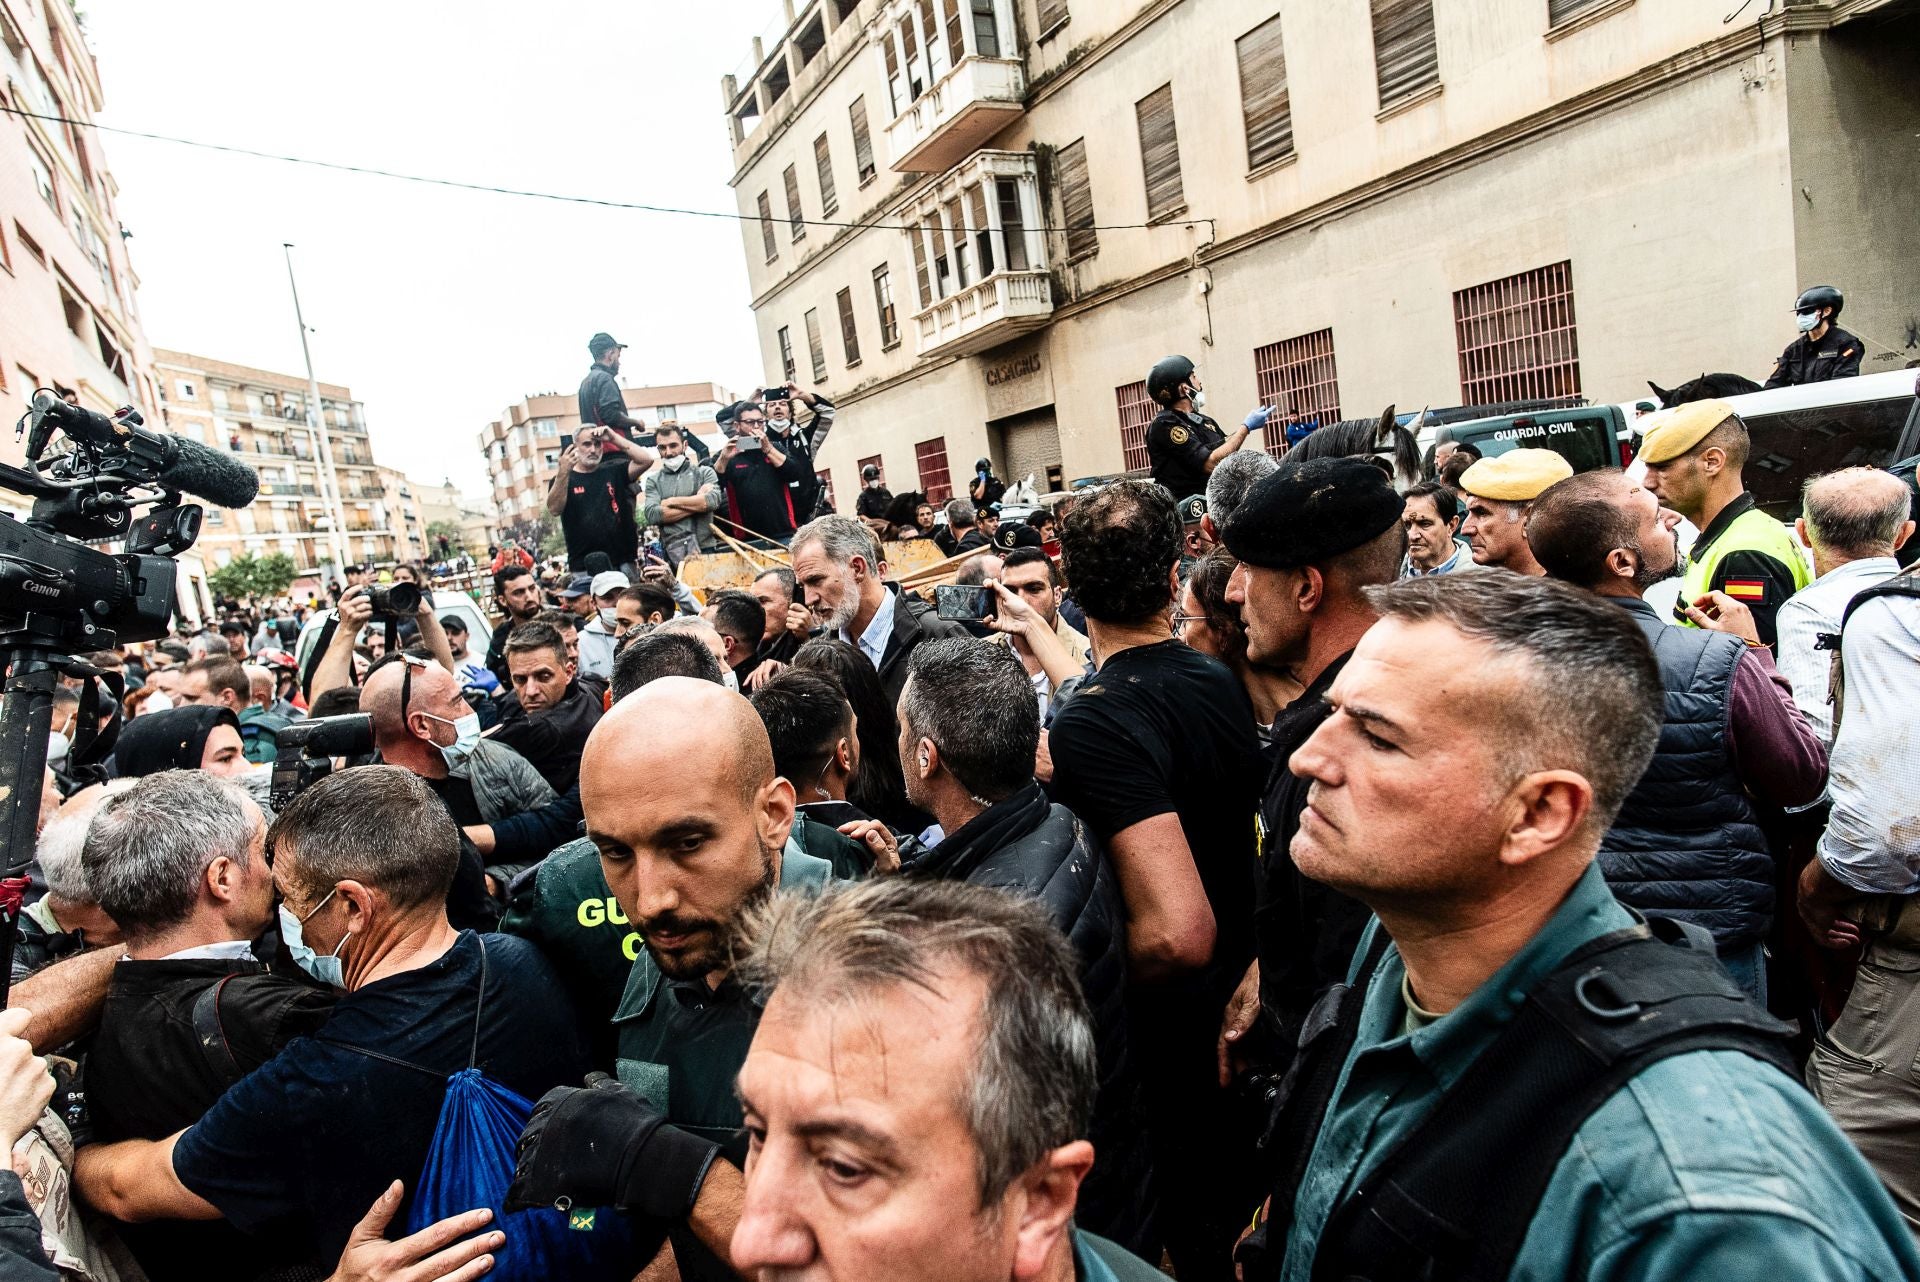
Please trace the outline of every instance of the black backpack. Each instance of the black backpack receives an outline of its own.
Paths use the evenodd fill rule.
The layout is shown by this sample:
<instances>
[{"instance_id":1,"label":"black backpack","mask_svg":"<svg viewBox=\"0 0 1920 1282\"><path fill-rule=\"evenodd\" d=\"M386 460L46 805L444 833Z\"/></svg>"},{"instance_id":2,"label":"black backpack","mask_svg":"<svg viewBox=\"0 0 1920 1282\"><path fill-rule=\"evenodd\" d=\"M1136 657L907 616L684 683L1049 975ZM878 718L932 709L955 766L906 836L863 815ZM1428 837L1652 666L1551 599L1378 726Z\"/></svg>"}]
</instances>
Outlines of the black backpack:
<instances>
[{"instance_id":1,"label":"black backpack","mask_svg":"<svg viewBox=\"0 0 1920 1282\"><path fill-rule=\"evenodd\" d=\"M1316 1247L1312 1277L1347 1282L1499 1282L1507 1277L1547 1185L1580 1126L1630 1078L1657 1060L1698 1049L1742 1051L1799 1080L1786 1043L1793 1030L1747 1000L1714 959L1711 938L1698 927L1656 919L1588 942L1536 986L1511 1022L1388 1155L1334 1209ZM1264 1217L1235 1252L1247 1282L1277 1277L1303 1175L1342 1068L1353 1046L1367 985L1386 949L1387 934L1376 925L1357 980L1324 993L1300 1032L1300 1055L1282 1084L1264 1145L1284 1166Z\"/></svg>"}]
</instances>

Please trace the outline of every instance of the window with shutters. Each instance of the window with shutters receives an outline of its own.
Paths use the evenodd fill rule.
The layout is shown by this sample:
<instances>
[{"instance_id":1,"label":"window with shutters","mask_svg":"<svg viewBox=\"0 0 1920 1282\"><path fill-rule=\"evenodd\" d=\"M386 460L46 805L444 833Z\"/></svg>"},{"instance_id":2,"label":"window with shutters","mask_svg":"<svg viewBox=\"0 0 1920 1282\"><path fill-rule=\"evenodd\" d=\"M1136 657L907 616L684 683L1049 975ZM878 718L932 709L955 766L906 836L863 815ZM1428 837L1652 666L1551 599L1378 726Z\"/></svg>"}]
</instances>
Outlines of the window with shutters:
<instances>
[{"instance_id":1,"label":"window with shutters","mask_svg":"<svg viewBox=\"0 0 1920 1282\"><path fill-rule=\"evenodd\" d=\"M827 377L827 367L824 347L817 309L808 309L804 314L804 323L809 347L811 367L813 381L817 384L825 381Z\"/></svg>"},{"instance_id":2,"label":"window with shutters","mask_svg":"<svg viewBox=\"0 0 1920 1282\"><path fill-rule=\"evenodd\" d=\"M1098 241L1084 139L1080 139L1060 149L1055 155L1054 164L1070 261L1098 253Z\"/></svg>"},{"instance_id":3,"label":"window with shutters","mask_svg":"<svg viewBox=\"0 0 1920 1282\"><path fill-rule=\"evenodd\" d=\"M1265 449L1277 457L1285 452L1287 425L1320 426L1340 420L1341 416L1332 331L1325 329L1264 346L1254 352L1259 403L1276 408L1263 434Z\"/></svg>"},{"instance_id":4,"label":"window with shutters","mask_svg":"<svg viewBox=\"0 0 1920 1282\"><path fill-rule=\"evenodd\" d=\"M917 233L909 233L914 264L919 304L922 310L932 305L933 299L930 284L925 238Z\"/></svg>"},{"instance_id":5,"label":"window with shutters","mask_svg":"<svg viewBox=\"0 0 1920 1282\"><path fill-rule=\"evenodd\" d=\"M796 244L806 237L806 228L801 201L796 167L789 165L783 170L783 182L785 194L791 242Z\"/></svg>"},{"instance_id":6,"label":"window with shutters","mask_svg":"<svg viewBox=\"0 0 1920 1282\"><path fill-rule=\"evenodd\" d=\"M1001 178L994 180L1004 241L1007 271L1024 271L1030 268L1026 231L1018 185L1014 179Z\"/></svg>"},{"instance_id":7,"label":"window with shutters","mask_svg":"<svg viewBox=\"0 0 1920 1282\"><path fill-rule=\"evenodd\" d=\"M1402 100L1438 85L1440 80L1432 0L1371 0L1379 104L1383 110Z\"/></svg>"},{"instance_id":8,"label":"window with shutters","mask_svg":"<svg viewBox=\"0 0 1920 1282\"><path fill-rule=\"evenodd\" d=\"M1044 39L1069 21L1069 10L1067 0L1038 0L1037 7L1038 39Z\"/></svg>"},{"instance_id":9,"label":"window with shutters","mask_svg":"<svg viewBox=\"0 0 1920 1282\"><path fill-rule=\"evenodd\" d=\"M790 332L790 328L783 326L778 329L777 338L781 361L783 382L796 382L797 374Z\"/></svg>"},{"instance_id":10,"label":"window with shutters","mask_svg":"<svg viewBox=\"0 0 1920 1282\"><path fill-rule=\"evenodd\" d=\"M1146 431L1159 410L1147 395L1145 380L1116 387L1119 423L1123 448L1123 467L1129 471L1145 469L1150 463L1146 442Z\"/></svg>"},{"instance_id":11,"label":"window with shutters","mask_svg":"<svg viewBox=\"0 0 1920 1282\"><path fill-rule=\"evenodd\" d=\"M849 112L858 183L863 186L876 175L876 166L863 96L850 103Z\"/></svg>"},{"instance_id":12,"label":"window with shutters","mask_svg":"<svg viewBox=\"0 0 1920 1282\"><path fill-rule=\"evenodd\" d=\"M889 266L884 264L872 271L873 286L883 350L891 349L899 343L900 335L891 287Z\"/></svg>"},{"instance_id":13,"label":"window with shutters","mask_svg":"<svg viewBox=\"0 0 1920 1282\"><path fill-rule=\"evenodd\" d=\"M1454 293L1454 307L1464 405L1480 405L1522 400L1578 396L1581 387L1570 261L1565 261Z\"/></svg>"},{"instance_id":14,"label":"window with shutters","mask_svg":"<svg viewBox=\"0 0 1920 1282\"><path fill-rule=\"evenodd\" d=\"M944 435L914 444L920 490L925 494L927 502L937 505L945 503L953 497Z\"/></svg>"},{"instance_id":15,"label":"window with shutters","mask_svg":"<svg viewBox=\"0 0 1920 1282\"><path fill-rule=\"evenodd\" d=\"M767 191L762 191L756 199L766 261L770 263L777 259L778 254L770 196Z\"/></svg>"},{"instance_id":16,"label":"window with shutters","mask_svg":"<svg viewBox=\"0 0 1920 1282\"><path fill-rule=\"evenodd\" d=\"M860 353L852 297L851 288L843 288L837 292L836 301L846 366L851 367L860 363Z\"/></svg>"},{"instance_id":17,"label":"window with shutters","mask_svg":"<svg viewBox=\"0 0 1920 1282\"><path fill-rule=\"evenodd\" d=\"M837 212L838 207L831 163L828 135L823 133L815 139L814 152L821 199L822 217L830 217Z\"/></svg>"},{"instance_id":18,"label":"window with shutters","mask_svg":"<svg viewBox=\"0 0 1920 1282\"><path fill-rule=\"evenodd\" d=\"M1136 111L1149 221L1165 217L1185 207L1171 85L1167 83L1136 103Z\"/></svg>"},{"instance_id":19,"label":"window with shutters","mask_svg":"<svg viewBox=\"0 0 1920 1282\"><path fill-rule=\"evenodd\" d=\"M1256 169L1294 154L1294 138L1281 29L1281 16L1277 15L1236 40L1249 169Z\"/></svg>"},{"instance_id":20,"label":"window with shutters","mask_svg":"<svg viewBox=\"0 0 1920 1282\"><path fill-rule=\"evenodd\" d=\"M1558 27L1584 15L1588 12L1613 5L1616 0L1548 0L1549 28Z\"/></svg>"}]
</instances>

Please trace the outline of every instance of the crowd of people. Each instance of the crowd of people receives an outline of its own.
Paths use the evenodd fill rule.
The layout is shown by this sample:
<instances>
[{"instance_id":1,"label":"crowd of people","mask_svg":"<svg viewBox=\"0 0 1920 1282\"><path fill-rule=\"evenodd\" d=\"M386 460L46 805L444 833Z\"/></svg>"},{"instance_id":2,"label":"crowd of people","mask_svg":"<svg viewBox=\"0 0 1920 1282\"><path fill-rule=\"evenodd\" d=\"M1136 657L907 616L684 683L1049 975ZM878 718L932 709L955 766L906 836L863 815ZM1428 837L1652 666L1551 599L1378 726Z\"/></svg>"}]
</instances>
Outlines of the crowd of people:
<instances>
[{"instance_id":1,"label":"crowd of people","mask_svg":"<svg viewBox=\"0 0 1920 1282\"><path fill-rule=\"evenodd\" d=\"M811 459L834 407L794 388L739 404L710 462L670 426L641 447L612 380L621 347L597 335L578 436L550 499L569 539L564 565L500 560L484 646L461 613L349 583L297 664L301 610L268 610L156 645L93 655L128 687L112 754L56 753L0 1049L0 1120L28 1182L0 1174L0 1277L536 1278L1138 1279L1920 1277L1920 859L1912 785L1920 679L1920 581L1895 556L1914 531L1907 485L1868 467L1813 478L1792 533L1753 506L1745 425L1723 401L1650 416L1635 469L1578 472L1551 450L1442 448L1418 479L1375 456L1277 458L1207 420L1193 362L1155 366L1154 477L1089 489L1044 522L1000 520L1005 489L986 460L942 522L867 477L853 515L818 514ZM888 543L928 536L990 606L956 618L891 572ZM696 592L679 573L729 528L785 550L741 586ZM352 752L309 738L316 721L363 716ZM80 694L57 700L54 732L79 742ZM292 794L272 788L283 752L305 763Z\"/></svg>"}]
</instances>

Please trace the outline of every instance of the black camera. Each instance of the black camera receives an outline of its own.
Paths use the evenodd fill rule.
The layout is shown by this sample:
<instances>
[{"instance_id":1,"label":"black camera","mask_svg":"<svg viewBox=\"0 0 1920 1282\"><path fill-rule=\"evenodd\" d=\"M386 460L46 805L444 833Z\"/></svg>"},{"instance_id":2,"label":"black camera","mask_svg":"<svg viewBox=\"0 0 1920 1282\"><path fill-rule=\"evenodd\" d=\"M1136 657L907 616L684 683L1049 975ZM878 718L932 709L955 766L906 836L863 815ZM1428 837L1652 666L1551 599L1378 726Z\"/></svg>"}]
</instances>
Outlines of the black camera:
<instances>
[{"instance_id":1,"label":"black camera","mask_svg":"<svg viewBox=\"0 0 1920 1282\"><path fill-rule=\"evenodd\" d=\"M374 584L366 587L366 595L375 617L411 617L417 614L422 598L421 589L415 584L404 580L390 584Z\"/></svg>"},{"instance_id":2,"label":"black camera","mask_svg":"<svg viewBox=\"0 0 1920 1282\"><path fill-rule=\"evenodd\" d=\"M324 718L311 718L285 726L277 732L277 754L271 778L269 804L277 812L285 808L305 789L332 772L332 757L363 757L374 751L374 736L370 714L352 713Z\"/></svg>"}]
</instances>

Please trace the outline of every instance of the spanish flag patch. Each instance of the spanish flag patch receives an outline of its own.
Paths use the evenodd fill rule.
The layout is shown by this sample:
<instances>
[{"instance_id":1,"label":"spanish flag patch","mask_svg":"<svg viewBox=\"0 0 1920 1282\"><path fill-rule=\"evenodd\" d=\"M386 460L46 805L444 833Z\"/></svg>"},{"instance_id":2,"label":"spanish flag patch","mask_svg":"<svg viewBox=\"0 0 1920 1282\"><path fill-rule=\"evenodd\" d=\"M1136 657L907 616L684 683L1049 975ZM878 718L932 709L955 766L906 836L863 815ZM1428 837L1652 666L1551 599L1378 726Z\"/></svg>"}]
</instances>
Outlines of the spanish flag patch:
<instances>
[{"instance_id":1,"label":"spanish flag patch","mask_svg":"<svg viewBox=\"0 0 1920 1282\"><path fill-rule=\"evenodd\" d=\"M1724 590L1728 596L1744 601L1764 601L1766 596L1766 582L1762 579L1743 578L1727 580Z\"/></svg>"}]
</instances>

